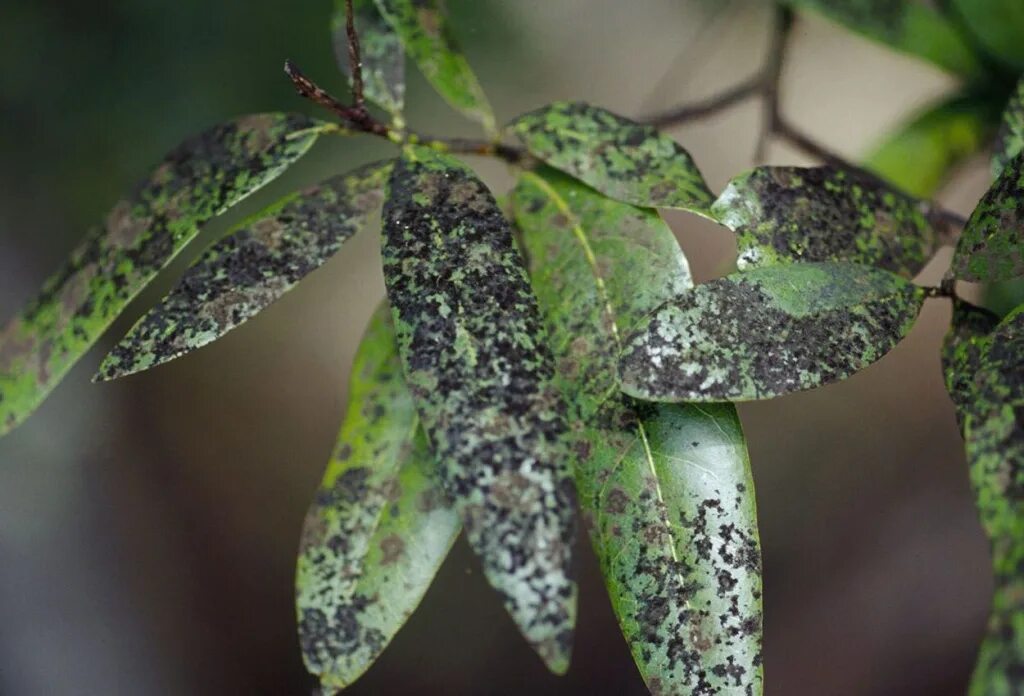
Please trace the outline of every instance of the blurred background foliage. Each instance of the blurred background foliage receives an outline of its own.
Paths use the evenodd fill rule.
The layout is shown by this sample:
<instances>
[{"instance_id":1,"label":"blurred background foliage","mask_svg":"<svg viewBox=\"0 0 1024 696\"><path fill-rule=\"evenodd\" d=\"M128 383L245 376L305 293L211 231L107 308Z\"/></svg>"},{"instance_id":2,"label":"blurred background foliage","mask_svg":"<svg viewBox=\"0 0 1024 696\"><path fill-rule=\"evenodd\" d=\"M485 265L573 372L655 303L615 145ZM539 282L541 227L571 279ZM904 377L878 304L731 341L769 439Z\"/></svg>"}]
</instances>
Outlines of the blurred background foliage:
<instances>
[{"instance_id":1,"label":"blurred background foliage","mask_svg":"<svg viewBox=\"0 0 1024 696\"><path fill-rule=\"evenodd\" d=\"M194 355L121 382L93 386L88 380L104 351L95 349L28 423L0 442L0 693L15 695L309 693L294 633L292 578L300 522L329 454L342 413L352 352L382 288L373 236L365 236L253 323ZM841 385L742 408L756 476L764 553L767 694L963 694L987 613L990 584L986 544L973 511L961 445L938 367L938 346L950 309L935 301L907 341L882 362ZM3 0L0 17L0 311L11 316L115 199L182 137L216 121L251 111L305 109L280 70L286 56L323 84L343 93L327 30L331 2L99 0L91 3ZM760 65L771 11L763 0L515 0L449 0L455 28L502 120L556 98L583 98L625 114L638 114L710 94L751 74ZM408 626L351 694L645 694L611 614L595 562L581 539L581 609L573 667L563 680L549 675L523 642L461 542ZM955 87L954 79L815 18L800 19L784 76L783 109L805 130L851 158L861 157L895 125ZM242 216L284 192L389 152L369 139L324 139L305 163L214 224L114 327L104 345L109 347L206 244ZM715 189L751 165L761 109L749 102L718 117L672 130L692 153ZM667 214L701 281L726 271L736 250L729 233L683 213ZM410 82L408 121L429 133L472 134L473 125L450 113L417 77ZM942 201L967 213L988 183L988 162L979 155L942 189ZM510 182L502 165L473 162L497 189ZM779 145L769 153L773 163L811 163ZM948 253L923 274L937 281Z\"/></svg>"}]
</instances>

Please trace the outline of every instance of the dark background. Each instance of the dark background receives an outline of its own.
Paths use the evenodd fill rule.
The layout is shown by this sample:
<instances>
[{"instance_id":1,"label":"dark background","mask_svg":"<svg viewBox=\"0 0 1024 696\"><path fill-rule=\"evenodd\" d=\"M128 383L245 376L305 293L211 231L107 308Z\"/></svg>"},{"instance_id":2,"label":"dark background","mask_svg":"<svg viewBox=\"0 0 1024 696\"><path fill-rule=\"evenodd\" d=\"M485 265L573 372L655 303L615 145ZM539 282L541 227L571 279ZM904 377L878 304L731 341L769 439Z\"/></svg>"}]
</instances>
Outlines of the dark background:
<instances>
[{"instance_id":1,"label":"dark background","mask_svg":"<svg viewBox=\"0 0 1024 696\"><path fill-rule=\"evenodd\" d=\"M261 316L207 349L149 373L110 384L89 384L103 347L90 352L34 418L0 442L0 693L16 696L80 694L302 694L310 691L294 635L292 575L301 520L330 451L346 398L345 381L355 343L382 289L373 236L368 234ZM841 385L742 408L757 480L765 575L765 659L767 694L818 695L963 694L983 626L990 589L986 544L975 518L953 413L942 388L937 353L949 306L933 301L912 335L885 360ZM285 56L343 95L326 28L331 2L99 0L89 3L7 0L0 3L0 313L11 316L121 193L186 134L247 111L306 109L280 71ZM668 0L451 0L454 25L502 120L554 98L582 98L630 115L709 94L752 73L761 57L769 16L763 3ZM590 550L582 540L580 617L572 670L562 679L549 675L521 640L461 541L417 612L376 665L347 694L644 694L609 608ZM784 106L797 123L853 158L889 127L951 86L948 77L817 20L800 21L785 78ZM325 139L301 166L213 225L116 325L102 345L108 347L170 284L190 258L237 219L278 195L387 152L378 141ZM750 165L760 111L752 102L706 122L673 130L700 163L714 189ZM726 271L735 250L729 234L683 213L668 215L700 280ZM473 126L448 112L417 76L409 93L409 120L424 131L473 135ZM985 185L985 164L979 160L944 192L946 202L966 213ZM496 189L508 185L508 173L494 162L474 162ZM771 162L809 163L794 153L776 146ZM948 257L946 252L925 274L934 281Z\"/></svg>"}]
</instances>

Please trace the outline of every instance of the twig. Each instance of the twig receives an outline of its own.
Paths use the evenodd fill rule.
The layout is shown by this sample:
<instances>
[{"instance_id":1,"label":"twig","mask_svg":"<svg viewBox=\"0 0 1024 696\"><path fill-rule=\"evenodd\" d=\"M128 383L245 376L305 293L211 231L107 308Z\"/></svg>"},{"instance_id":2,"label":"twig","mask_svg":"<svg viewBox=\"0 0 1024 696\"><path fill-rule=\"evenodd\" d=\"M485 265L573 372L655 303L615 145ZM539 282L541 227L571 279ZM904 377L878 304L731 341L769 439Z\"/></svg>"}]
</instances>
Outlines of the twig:
<instances>
[{"instance_id":1,"label":"twig","mask_svg":"<svg viewBox=\"0 0 1024 696\"><path fill-rule=\"evenodd\" d=\"M385 125L375 120L366 110L346 105L307 78L296 65L289 60L285 60L284 70L300 95L333 112L341 118L345 127L351 130L367 133L384 137L390 137L390 129Z\"/></svg>"},{"instance_id":2,"label":"twig","mask_svg":"<svg viewBox=\"0 0 1024 696\"><path fill-rule=\"evenodd\" d=\"M345 0L346 20L346 28L350 69L352 80L353 102L353 109L365 112L365 102L360 47L357 32L355 28L353 0Z\"/></svg>"},{"instance_id":3,"label":"twig","mask_svg":"<svg viewBox=\"0 0 1024 696\"><path fill-rule=\"evenodd\" d=\"M763 77L761 73L749 79L705 100L679 106L661 113L652 115L641 120L646 123L658 127L664 127L702 118L712 115L746 99L755 96L761 92L763 84Z\"/></svg>"},{"instance_id":4,"label":"twig","mask_svg":"<svg viewBox=\"0 0 1024 696\"><path fill-rule=\"evenodd\" d=\"M775 11L774 29L770 38L767 61L761 78L762 84L762 110L763 116L761 132L756 146L754 158L757 163L762 163L765 159L769 140L778 130L781 121L780 94L781 79L788 39L793 23L793 14L791 9L778 5Z\"/></svg>"}]
</instances>

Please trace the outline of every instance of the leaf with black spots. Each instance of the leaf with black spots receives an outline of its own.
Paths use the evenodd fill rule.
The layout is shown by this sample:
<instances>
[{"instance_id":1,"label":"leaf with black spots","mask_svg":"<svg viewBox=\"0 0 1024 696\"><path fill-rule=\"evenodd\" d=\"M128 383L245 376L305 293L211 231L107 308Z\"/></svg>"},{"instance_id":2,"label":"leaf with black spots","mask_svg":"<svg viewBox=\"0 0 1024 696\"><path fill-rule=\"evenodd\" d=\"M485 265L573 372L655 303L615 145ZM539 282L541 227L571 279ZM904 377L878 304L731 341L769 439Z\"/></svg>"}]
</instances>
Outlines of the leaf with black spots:
<instances>
[{"instance_id":1,"label":"leaf with black spots","mask_svg":"<svg viewBox=\"0 0 1024 696\"><path fill-rule=\"evenodd\" d=\"M564 407L553 381L554 365L544 325L508 224L485 185L458 160L426 148L407 148L391 173L384 211L383 255L385 282L393 311L406 378L440 466L444 486L460 511L470 544L481 559L485 575L499 594L525 637L553 671L560 673L567 669L575 620L576 586L571 573L575 495L565 443Z\"/></svg>"},{"instance_id":2,"label":"leaf with black spots","mask_svg":"<svg viewBox=\"0 0 1024 696\"><path fill-rule=\"evenodd\" d=\"M1024 687L1024 578L1020 571L1024 564L1024 402L1024 309L1024 305L1005 318L978 346L974 375L965 383L968 389L963 404L964 435L971 482L981 523L990 541L995 586L990 617L969 690L972 696L1009 696L1020 693Z\"/></svg>"},{"instance_id":3,"label":"leaf with black spots","mask_svg":"<svg viewBox=\"0 0 1024 696\"><path fill-rule=\"evenodd\" d=\"M950 72L968 77L980 77L983 73L983 66L967 38L963 36L956 22L928 3L915 0L783 0L784 3L801 10L808 9L819 13L857 33L903 52L920 57Z\"/></svg>"},{"instance_id":4,"label":"leaf with black spots","mask_svg":"<svg viewBox=\"0 0 1024 696\"><path fill-rule=\"evenodd\" d=\"M628 339L619 365L623 392L649 401L745 401L770 398L839 381L879 360L911 329L925 297L924 291L892 273L852 263L802 263L757 268L706 283L663 305Z\"/></svg>"},{"instance_id":5,"label":"leaf with black spots","mask_svg":"<svg viewBox=\"0 0 1024 696\"><path fill-rule=\"evenodd\" d=\"M875 148L864 162L868 169L909 194L923 198L931 198L949 176L953 169L988 145L990 137L998 124L1000 105L991 100L970 94L959 96L929 108L898 128Z\"/></svg>"},{"instance_id":6,"label":"leaf with black spots","mask_svg":"<svg viewBox=\"0 0 1024 696\"><path fill-rule=\"evenodd\" d=\"M964 411L973 402L973 378L978 369L981 354L990 342L989 335L999 322L998 317L987 310L970 304L958 298L954 298L952 315L950 327L944 339L941 355L945 385L956 410L958 423L962 432Z\"/></svg>"},{"instance_id":7,"label":"leaf with black spots","mask_svg":"<svg viewBox=\"0 0 1024 696\"><path fill-rule=\"evenodd\" d=\"M38 296L0 332L0 434L9 431L29 415L126 306L196 234L201 225L273 179L308 150L317 137L319 122L297 114L270 113L251 115L217 125L183 142L128 196L114 206L102 226L92 232L73 253L62 269L47 280Z\"/></svg>"},{"instance_id":8,"label":"leaf with black spots","mask_svg":"<svg viewBox=\"0 0 1024 696\"><path fill-rule=\"evenodd\" d=\"M300 642L307 669L319 678L327 694L351 684L372 664L419 604L460 530L459 518L437 482L437 463L431 455L402 372L389 308L385 303L373 316L356 354L349 386L349 406L334 452L304 524L296 572L296 605Z\"/></svg>"},{"instance_id":9,"label":"leaf with black spots","mask_svg":"<svg viewBox=\"0 0 1024 696\"><path fill-rule=\"evenodd\" d=\"M603 109L580 102L557 102L520 116L508 126L523 142L530 153L547 164L576 178L614 199L640 206L684 209L713 219L709 209L714 199L693 159L681 145L652 127L634 122Z\"/></svg>"},{"instance_id":10,"label":"leaf with black spots","mask_svg":"<svg viewBox=\"0 0 1024 696\"><path fill-rule=\"evenodd\" d=\"M476 77L454 39L443 11L437 0L375 0L377 8L396 33L405 49L436 92L454 108L482 124L488 135L496 132L494 116L488 101Z\"/></svg>"},{"instance_id":11,"label":"leaf with black spots","mask_svg":"<svg viewBox=\"0 0 1024 696\"><path fill-rule=\"evenodd\" d=\"M390 114L395 122L401 124L405 90L405 53L400 39L391 26L379 12L373 0L353 0L354 24L359 41L364 95L366 99L378 105ZM331 19L331 31L336 63L352 85L352 71L350 67L345 0L335 0L335 6Z\"/></svg>"},{"instance_id":12,"label":"leaf with black spots","mask_svg":"<svg viewBox=\"0 0 1024 696\"><path fill-rule=\"evenodd\" d=\"M352 235L378 222L391 162L378 162L330 179L285 198L238 225L230 234L213 245L188 269L171 292L159 304L143 316L101 364L96 379L109 380L154 367L214 341L263 310L334 255Z\"/></svg>"},{"instance_id":13,"label":"leaf with black spots","mask_svg":"<svg viewBox=\"0 0 1024 696\"><path fill-rule=\"evenodd\" d=\"M614 201L550 168L522 174L511 200L530 262L532 279L556 349L557 381L565 396L570 421L577 488L581 506L616 615L640 672L653 694L762 693L760 558L752 478L741 428L732 405L640 404L618 392L616 367L621 338L651 310L693 286L687 263L670 229L655 211Z\"/></svg>"},{"instance_id":14,"label":"leaf with black spots","mask_svg":"<svg viewBox=\"0 0 1024 696\"><path fill-rule=\"evenodd\" d=\"M974 39L980 43L990 54L1005 64L1019 70L1024 69L1024 4L1019 0L951 0L952 8L962 20Z\"/></svg>"},{"instance_id":15,"label":"leaf with black spots","mask_svg":"<svg viewBox=\"0 0 1024 696\"><path fill-rule=\"evenodd\" d=\"M982 198L969 218L958 242L951 266L955 276L963 281L990 282L1008 280L1024 275L1024 151L1010 162Z\"/></svg>"},{"instance_id":16,"label":"leaf with black spots","mask_svg":"<svg viewBox=\"0 0 1024 696\"><path fill-rule=\"evenodd\" d=\"M1022 76L1004 110L1002 120L993 149L992 167L994 176L998 177L1002 172L1018 154L1024 151L1024 76Z\"/></svg>"},{"instance_id":17,"label":"leaf with black spots","mask_svg":"<svg viewBox=\"0 0 1024 696\"><path fill-rule=\"evenodd\" d=\"M780 263L803 262L849 261L878 267L911 279L922 269L936 249L936 234L914 200L872 179L832 166L810 168L790 167L759 167L732 180L712 207L720 222L736 233L739 253L737 265L742 270Z\"/></svg>"}]
</instances>

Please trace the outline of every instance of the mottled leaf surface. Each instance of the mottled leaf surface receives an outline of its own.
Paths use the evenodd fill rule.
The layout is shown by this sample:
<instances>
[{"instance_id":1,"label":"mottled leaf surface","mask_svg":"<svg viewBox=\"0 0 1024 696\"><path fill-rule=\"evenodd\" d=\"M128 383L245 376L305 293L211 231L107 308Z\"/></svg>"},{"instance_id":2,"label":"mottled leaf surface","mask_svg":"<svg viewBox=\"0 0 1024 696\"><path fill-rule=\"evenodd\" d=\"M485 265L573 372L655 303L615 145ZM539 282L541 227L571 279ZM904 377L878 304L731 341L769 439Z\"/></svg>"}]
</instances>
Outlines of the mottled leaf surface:
<instances>
[{"instance_id":1,"label":"mottled leaf surface","mask_svg":"<svg viewBox=\"0 0 1024 696\"><path fill-rule=\"evenodd\" d=\"M469 64L457 45L438 0L375 0L378 9L400 38L406 52L415 62L420 70L433 87L451 106L480 123L489 134L496 132L495 121L490 105Z\"/></svg>"},{"instance_id":2,"label":"mottled leaf surface","mask_svg":"<svg viewBox=\"0 0 1024 696\"><path fill-rule=\"evenodd\" d=\"M1018 83L1003 113L1002 121L995 141L992 164L994 176L998 177L1016 156L1024 150L1024 76Z\"/></svg>"},{"instance_id":3,"label":"mottled leaf surface","mask_svg":"<svg viewBox=\"0 0 1024 696\"><path fill-rule=\"evenodd\" d=\"M982 354L990 342L989 335L999 322L998 317L987 310L970 304L958 298L954 298L950 328L945 336L941 353L945 385L956 410L958 422L962 432L964 412L973 403L973 378L979 367Z\"/></svg>"},{"instance_id":4,"label":"mottled leaf surface","mask_svg":"<svg viewBox=\"0 0 1024 696\"><path fill-rule=\"evenodd\" d=\"M584 185L550 170L523 174L512 197L517 222L531 262L531 275L556 348L559 384L565 395L572 427L576 480L582 509L615 612L641 674L653 694L761 693L761 610L760 559L752 483L744 440L735 411L730 405L640 404L618 392L616 367L621 335L652 309L692 286L688 267L671 231L655 212L608 199Z\"/></svg>"},{"instance_id":5,"label":"mottled leaf surface","mask_svg":"<svg viewBox=\"0 0 1024 696\"><path fill-rule=\"evenodd\" d=\"M1024 575L1020 572L1024 564L1024 396L1024 306L1002 321L982 344L973 377L965 380L970 400L964 406L964 433L971 480L982 525L990 539L995 585L991 614L969 691L972 696L1011 696L1024 690Z\"/></svg>"},{"instance_id":6,"label":"mottled leaf surface","mask_svg":"<svg viewBox=\"0 0 1024 696\"><path fill-rule=\"evenodd\" d=\"M436 479L436 463L431 455L402 372L389 308L385 305L375 313L357 352L349 385L350 401L332 458L305 520L297 565L296 602L299 633L305 663L329 693L349 685L369 667L416 608L460 530L459 519Z\"/></svg>"},{"instance_id":7,"label":"mottled leaf surface","mask_svg":"<svg viewBox=\"0 0 1024 696\"><path fill-rule=\"evenodd\" d=\"M881 358L910 330L924 300L924 291L892 273L852 263L803 263L758 268L706 283L657 309L627 342L620 364L622 388L629 395L651 401L743 401L769 398L842 380Z\"/></svg>"},{"instance_id":8,"label":"mottled leaf surface","mask_svg":"<svg viewBox=\"0 0 1024 696\"><path fill-rule=\"evenodd\" d=\"M140 320L102 362L96 379L112 379L154 367L210 343L263 310L334 255L354 233L378 222L390 163L379 161L289 196L240 224L233 232L212 246L189 268L169 295Z\"/></svg>"},{"instance_id":9,"label":"mottled leaf surface","mask_svg":"<svg viewBox=\"0 0 1024 696\"><path fill-rule=\"evenodd\" d=\"M470 543L480 557L486 577L499 593L526 638L554 672L566 671L575 617L576 587L571 573L575 498L570 466L563 440L566 428L563 405L553 380L554 364L543 323L509 226L486 187L458 160L424 148L409 148L392 169L385 206L383 255L385 282L394 313L401 357L421 419L440 463L444 486L460 510Z\"/></svg>"},{"instance_id":10,"label":"mottled leaf surface","mask_svg":"<svg viewBox=\"0 0 1024 696\"><path fill-rule=\"evenodd\" d=\"M389 112L394 120L401 122L405 91L405 53L400 39L391 26L379 12L373 0L353 0L354 24L359 39L364 95L367 99ZM332 43L337 64L352 85L352 72L349 59L345 0L336 0L331 20Z\"/></svg>"},{"instance_id":11,"label":"mottled leaf surface","mask_svg":"<svg viewBox=\"0 0 1024 696\"><path fill-rule=\"evenodd\" d=\"M509 126L524 143L531 154L551 166L579 179L604 194L618 200L640 206L678 208L711 217L709 209L714 199L692 157L677 142L650 126L639 124L600 108L581 102L557 102L520 116Z\"/></svg>"},{"instance_id":12,"label":"mottled leaf surface","mask_svg":"<svg viewBox=\"0 0 1024 696\"><path fill-rule=\"evenodd\" d=\"M316 137L315 122L304 116L272 113L246 116L214 127L180 144L154 171L112 209L102 226L92 232L77 248L63 268L47 280L39 295L0 332L0 434L9 430L30 414L129 302L197 233L199 226L277 176L308 149Z\"/></svg>"},{"instance_id":13,"label":"mottled leaf surface","mask_svg":"<svg viewBox=\"0 0 1024 696\"><path fill-rule=\"evenodd\" d=\"M742 270L773 264L796 262L851 261L885 269L911 279L924 267L936 247L936 234L918 208L916 201L869 178L831 166L810 168L790 167L759 167L732 180L711 209L721 222L736 233L739 253L737 265Z\"/></svg>"},{"instance_id":14,"label":"mottled leaf surface","mask_svg":"<svg viewBox=\"0 0 1024 696\"><path fill-rule=\"evenodd\" d=\"M901 51L920 57L948 71L966 76L979 76L982 72L982 66L970 43L960 32L953 21L930 3L916 0L782 0L793 8L813 10L857 33Z\"/></svg>"},{"instance_id":15,"label":"mottled leaf surface","mask_svg":"<svg viewBox=\"0 0 1024 696\"><path fill-rule=\"evenodd\" d=\"M962 19L973 36L986 50L1003 63L1018 69L1024 69L1024 4L1019 0L950 0L954 9Z\"/></svg>"},{"instance_id":16,"label":"mottled leaf surface","mask_svg":"<svg viewBox=\"0 0 1024 696\"><path fill-rule=\"evenodd\" d=\"M947 179L952 170L987 145L990 137L997 127L1001 106L988 99L982 99L975 95L963 95L929 108L897 129L870 152L864 164L870 170L909 194L923 198L931 198Z\"/></svg>"},{"instance_id":17,"label":"mottled leaf surface","mask_svg":"<svg viewBox=\"0 0 1024 696\"><path fill-rule=\"evenodd\" d=\"M963 280L985 282L1008 280L1024 274L1024 153L1019 153L1006 167L983 197L971 215L960 237L952 263L952 270L957 277Z\"/></svg>"}]
</instances>

